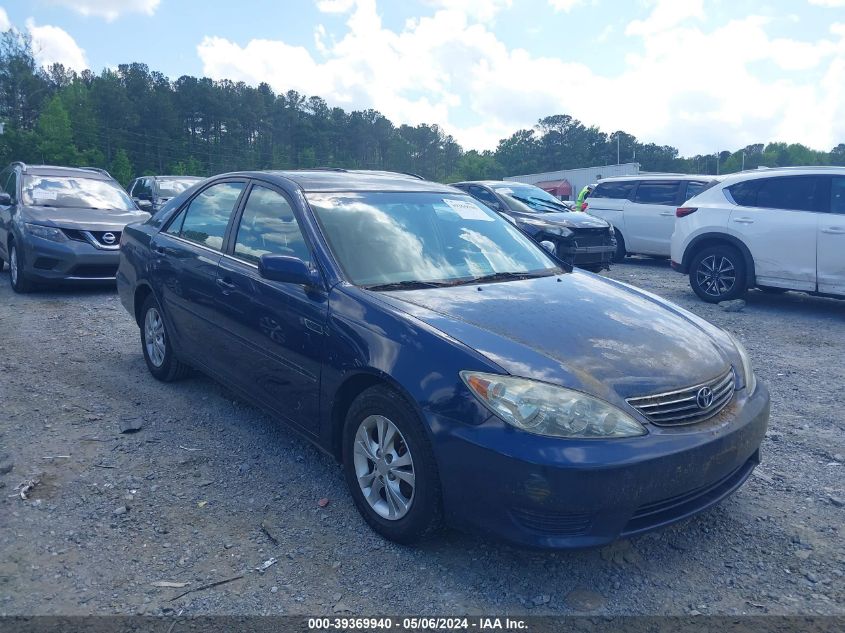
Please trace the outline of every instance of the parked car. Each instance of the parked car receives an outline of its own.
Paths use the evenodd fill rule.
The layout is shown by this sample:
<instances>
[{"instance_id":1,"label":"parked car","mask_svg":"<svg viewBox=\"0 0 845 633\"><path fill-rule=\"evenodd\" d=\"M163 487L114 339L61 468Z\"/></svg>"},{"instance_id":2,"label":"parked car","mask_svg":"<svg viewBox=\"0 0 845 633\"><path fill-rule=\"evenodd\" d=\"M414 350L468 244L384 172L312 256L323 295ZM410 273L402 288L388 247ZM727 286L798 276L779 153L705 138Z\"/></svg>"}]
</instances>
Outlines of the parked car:
<instances>
[{"instance_id":1,"label":"parked car","mask_svg":"<svg viewBox=\"0 0 845 633\"><path fill-rule=\"evenodd\" d=\"M608 267L617 248L612 227L604 220L584 214L573 212L569 206L543 190L533 185L507 181L467 181L452 184L491 208L503 214L538 242L548 242L550 250L560 259L573 265L597 272Z\"/></svg>"},{"instance_id":2,"label":"parked car","mask_svg":"<svg viewBox=\"0 0 845 633\"><path fill-rule=\"evenodd\" d=\"M689 200L675 212L678 218L671 243L672 264L675 269L689 275L691 287L699 297L708 302L726 301L743 296L747 289L755 287L768 292L803 291L812 294L845 297L845 167L800 167L777 169L766 169L733 175Z\"/></svg>"},{"instance_id":3,"label":"parked car","mask_svg":"<svg viewBox=\"0 0 845 633\"><path fill-rule=\"evenodd\" d=\"M340 462L353 499L368 525L387 538L407 544L433 532L442 522L537 547L590 546L661 527L703 510L735 491L756 467L769 413L769 392L755 378L747 353L732 336L657 296L561 264L502 216L452 187L399 175L316 170L230 173L214 177L176 199L145 223L126 227L117 284L121 300L140 328L141 351L151 375L162 381L175 380L196 367L291 426Z\"/></svg>"},{"instance_id":4,"label":"parked car","mask_svg":"<svg viewBox=\"0 0 845 633\"><path fill-rule=\"evenodd\" d=\"M671 237L674 229L675 209L713 182L713 177L701 176L653 174L634 176L605 178L599 182L586 201L586 211L592 215L600 217L612 224L615 230L617 244L616 261L622 261L628 254L642 254L669 258Z\"/></svg>"},{"instance_id":5,"label":"parked car","mask_svg":"<svg viewBox=\"0 0 845 633\"><path fill-rule=\"evenodd\" d=\"M194 176L145 176L134 179L128 190L134 202L142 209L153 213L158 211L167 201L205 179Z\"/></svg>"},{"instance_id":6,"label":"parked car","mask_svg":"<svg viewBox=\"0 0 845 633\"><path fill-rule=\"evenodd\" d=\"M94 282L113 281L117 270L121 234L126 224L147 220L151 215L138 209L120 185L104 170L93 168L73 168L26 164L16 161L0 173L0 259L9 262L12 288L16 292L29 292L39 282L73 281L78 282Z\"/></svg>"}]
</instances>

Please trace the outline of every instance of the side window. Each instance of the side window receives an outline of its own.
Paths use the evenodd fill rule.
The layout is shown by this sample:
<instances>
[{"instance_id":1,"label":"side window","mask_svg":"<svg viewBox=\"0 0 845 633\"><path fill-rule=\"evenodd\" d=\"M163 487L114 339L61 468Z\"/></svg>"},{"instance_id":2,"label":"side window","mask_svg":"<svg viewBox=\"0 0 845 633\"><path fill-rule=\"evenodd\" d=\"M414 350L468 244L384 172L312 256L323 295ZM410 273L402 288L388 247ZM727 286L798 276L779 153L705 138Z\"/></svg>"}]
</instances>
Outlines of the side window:
<instances>
[{"instance_id":1,"label":"side window","mask_svg":"<svg viewBox=\"0 0 845 633\"><path fill-rule=\"evenodd\" d=\"M223 241L228 223L244 186L243 182L224 182L210 186L194 197L186 209L181 212L170 225L167 232L216 250L222 250Z\"/></svg>"},{"instance_id":2,"label":"side window","mask_svg":"<svg viewBox=\"0 0 845 633\"><path fill-rule=\"evenodd\" d=\"M642 181L637 189L634 202L642 204L663 205L676 205L681 182L677 181Z\"/></svg>"},{"instance_id":3,"label":"side window","mask_svg":"<svg viewBox=\"0 0 845 633\"><path fill-rule=\"evenodd\" d=\"M234 250L235 255L252 262L256 263L263 254L284 255L298 258L306 262L311 260L310 251L299 227L291 207L286 198L279 193L265 187L256 185L252 189L245 205L238 229Z\"/></svg>"},{"instance_id":4,"label":"side window","mask_svg":"<svg viewBox=\"0 0 845 633\"><path fill-rule=\"evenodd\" d=\"M499 209L500 205L498 200L494 195L484 188L476 185L469 186L469 194L495 209Z\"/></svg>"},{"instance_id":5,"label":"side window","mask_svg":"<svg viewBox=\"0 0 845 633\"><path fill-rule=\"evenodd\" d=\"M630 199L632 192L636 185L637 181L622 181L618 182L601 182L590 195L589 198L625 199Z\"/></svg>"},{"instance_id":6,"label":"side window","mask_svg":"<svg viewBox=\"0 0 845 633\"><path fill-rule=\"evenodd\" d=\"M8 175L8 179L4 184L4 191L9 194L14 203L17 199L17 184L18 180L16 171L12 170Z\"/></svg>"},{"instance_id":7,"label":"side window","mask_svg":"<svg viewBox=\"0 0 845 633\"><path fill-rule=\"evenodd\" d=\"M728 191L736 204L742 206L756 206L757 194L760 185L762 181L756 179L747 181L740 182L726 189Z\"/></svg>"},{"instance_id":8,"label":"side window","mask_svg":"<svg viewBox=\"0 0 845 633\"><path fill-rule=\"evenodd\" d=\"M684 200L688 200L702 192L706 188L708 183L700 181L688 181L686 185L686 192L684 196Z\"/></svg>"},{"instance_id":9,"label":"side window","mask_svg":"<svg viewBox=\"0 0 845 633\"><path fill-rule=\"evenodd\" d=\"M757 195L756 206L765 208L812 211L818 208L816 197L816 192L820 179L814 176L795 176L791 177L779 177L762 179Z\"/></svg>"},{"instance_id":10,"label":"side window","mask_svg":"<svg viewBox=\"0 0 845 633\"><path fill-rule=\"evenodd\" d=\"M845 214L845 176L835 176L832 178L831 189L831 193L830 210L832 213Z\"/></svg>"}]
</instances>

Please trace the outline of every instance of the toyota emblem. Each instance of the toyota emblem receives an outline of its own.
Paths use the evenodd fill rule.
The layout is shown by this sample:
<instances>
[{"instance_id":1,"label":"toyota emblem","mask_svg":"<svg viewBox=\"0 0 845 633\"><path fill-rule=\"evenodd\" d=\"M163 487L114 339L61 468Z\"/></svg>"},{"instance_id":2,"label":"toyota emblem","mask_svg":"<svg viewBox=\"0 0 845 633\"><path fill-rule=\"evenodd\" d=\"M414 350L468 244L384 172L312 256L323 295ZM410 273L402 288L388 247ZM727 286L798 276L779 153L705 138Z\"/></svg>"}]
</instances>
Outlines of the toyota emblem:
<instances>
[{"instance_id":1,"label":"toyota emblem","mask_svg":"<svg viewBox=\"0 0 845 633\"><path fill-rule=\"evenodd\" d=\"M102 239L103 243L107 244L108 245L112 245L114 244L116 240L116 236L112 233L108 232L103 234Z\"/></svg>"},{"instance_id":2,"label":"toyota emblem","mask_svg":"<svg viewBox=\"0 0 845 633\"><path fill-rule=\"evenodd\" d=\"M705 386L700 389L697 394L696 399L696 403L700 409L706 409L710 407L713 402L714 396L713 392L711 388Z\"/></svg>"}]
</instances>

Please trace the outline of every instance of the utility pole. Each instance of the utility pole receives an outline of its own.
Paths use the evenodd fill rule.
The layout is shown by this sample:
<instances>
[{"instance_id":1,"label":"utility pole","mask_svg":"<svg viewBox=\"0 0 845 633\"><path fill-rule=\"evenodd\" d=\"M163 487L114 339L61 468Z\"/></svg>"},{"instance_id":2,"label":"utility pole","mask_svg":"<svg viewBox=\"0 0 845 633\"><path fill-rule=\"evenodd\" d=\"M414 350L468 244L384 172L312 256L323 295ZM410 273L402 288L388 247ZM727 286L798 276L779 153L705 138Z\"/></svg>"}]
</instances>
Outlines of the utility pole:
<instances>
[{"instance_id":1,"label":"utility pole","mask_svg":"<svg viewBox=\"0 0 845 633\"><path fill-rule=\"evenodd\" d=\"M618 133L617 135L617 165L621 164L620 163L620 139Z\"/></svg>"},{"instance_id":2,"label":"utility pole","mask_svg":"<svg viewBox=\"0 0 845 633\"><path fill-rule=\"evenodd\" d=\"M742 166L741 171L744 171L745 167L745 159L746 155L744 150L743 149L742 156Z\"/></svg>"},{"instance_id":3,"label":"utility pole","mask_svg":"<svg viewBox=\"0 0 845 633\"><path fill-rule=\"evenodd\" d=\"M716 155L716 175L719 175L719 160L720 158L719 153L717 150L715 157Z\"/></svg>"}]
</instances>

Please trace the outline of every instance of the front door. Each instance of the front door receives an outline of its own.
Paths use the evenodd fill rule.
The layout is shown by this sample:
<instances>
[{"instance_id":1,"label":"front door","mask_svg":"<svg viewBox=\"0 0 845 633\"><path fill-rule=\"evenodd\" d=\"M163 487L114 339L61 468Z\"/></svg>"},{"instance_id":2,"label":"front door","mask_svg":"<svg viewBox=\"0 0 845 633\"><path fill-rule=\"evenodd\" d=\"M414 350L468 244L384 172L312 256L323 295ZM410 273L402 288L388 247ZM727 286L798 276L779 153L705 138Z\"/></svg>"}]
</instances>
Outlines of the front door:
<instances>
[{"instance_id":1,"label":"front door","mask_svg":"<svg viewBox=\"0 0 845 633\"><path fill-rule=\"evenodd\" d=\"M215 298L217 294L217 270L231 218L246 185L245 181L226 181L213 184L199 192L175 217L164 230L154 237L150 246L152 254L152 267L151 276L167 320L169 333L175 347L183 354L213 370L227 365L215 347L215 341L219 336L219 329L215 323Z\"/></svg>"},{"instance_id":2,"label":"front door","mask_svg":"<svg viewBox=\"0 0 845 633\"><path fill-rule=\"evenodd\" d=\"M227 255L220 260L217 273L216 309L218 321L224 332L221 343L226 349L231 378L283 418L311 432L317 431L319 409L318 393L328 311L328 297L324 291L299 285L272 281L262 278L258 269L259 258L265 254L292 256L313 266L313 259L290 202L280 191L261 184L254 184L251 188L236 226L233 230Z\"/></svg>"},{"instance_id":3,"label":"front door","mask_svg":"<svg viewBox=\"0 0 845 633\"><path fill-rule=\"evenodd\" d=\"M834 176L831 180L831 185L829 213L819 213L817 266L818 286L819 292L845 295L845 176Z\"/></svg>"}]
</instances>

